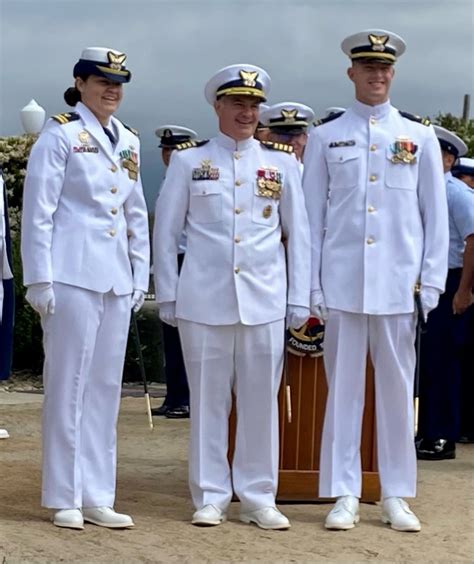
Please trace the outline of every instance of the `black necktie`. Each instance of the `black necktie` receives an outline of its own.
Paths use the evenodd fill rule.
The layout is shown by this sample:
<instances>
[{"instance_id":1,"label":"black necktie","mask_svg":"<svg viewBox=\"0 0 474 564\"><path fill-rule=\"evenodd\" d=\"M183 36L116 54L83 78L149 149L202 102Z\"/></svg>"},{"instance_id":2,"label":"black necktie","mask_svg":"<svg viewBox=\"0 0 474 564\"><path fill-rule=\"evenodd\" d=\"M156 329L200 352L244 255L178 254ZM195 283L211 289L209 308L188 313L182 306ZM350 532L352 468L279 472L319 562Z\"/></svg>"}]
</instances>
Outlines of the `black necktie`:
<instances>
[{"instance_id":1,"label":"black necktie","mask_svg":"<svg viewBox=\"0 0 474 564\"><path fill-rule=\"evenodd\" d=\"M108 128L104 127L103 126L103 130L109 139L111 143L113 148L115 148L116 143L116 139L115 138L111 131Z\"/></svg>"}]
</instances>

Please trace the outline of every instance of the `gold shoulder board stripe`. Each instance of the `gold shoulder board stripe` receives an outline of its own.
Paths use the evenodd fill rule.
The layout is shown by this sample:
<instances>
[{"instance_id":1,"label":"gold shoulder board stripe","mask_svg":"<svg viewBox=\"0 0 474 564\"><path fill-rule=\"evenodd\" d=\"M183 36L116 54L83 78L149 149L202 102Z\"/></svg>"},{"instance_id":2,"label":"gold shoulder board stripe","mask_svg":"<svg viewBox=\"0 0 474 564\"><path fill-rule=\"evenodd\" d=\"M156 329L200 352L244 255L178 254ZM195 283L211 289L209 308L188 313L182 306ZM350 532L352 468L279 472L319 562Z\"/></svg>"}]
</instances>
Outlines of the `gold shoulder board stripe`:
<instances>
[{"instance_id":1,"label":"gold shoulder board stripe","mask_svg":"<svg viewBox=\"0 0 474 564\"><path fill-rule=\"evenodd\" d=\"M52 120L53 119L62 125L79 119L79 115L74 112L70 112L72 113L67 113L59 114L52 116Z\"/></svg>"}]
</instances>

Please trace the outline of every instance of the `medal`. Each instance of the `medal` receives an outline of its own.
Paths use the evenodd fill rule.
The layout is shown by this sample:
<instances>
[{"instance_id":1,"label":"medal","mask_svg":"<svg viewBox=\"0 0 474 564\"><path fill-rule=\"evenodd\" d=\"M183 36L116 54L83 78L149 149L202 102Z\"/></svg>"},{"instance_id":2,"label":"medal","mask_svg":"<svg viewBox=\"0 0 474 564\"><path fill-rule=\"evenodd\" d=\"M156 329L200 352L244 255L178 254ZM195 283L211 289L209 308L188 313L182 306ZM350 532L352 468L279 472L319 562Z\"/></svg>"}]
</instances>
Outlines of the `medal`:
<instances>
[{"instance_id":1,"label":"medal","mask_svg":"<svg viewBox=\"0 0 474 564\"><path fill-rule=\"evenodd\" d=\"M416 154L418 146L411 141L408 137L398 136L396 140L390 147L393 154L391 158L391 162L395 164L415 164L417 161Z\"/></svg>"}]
</instances>

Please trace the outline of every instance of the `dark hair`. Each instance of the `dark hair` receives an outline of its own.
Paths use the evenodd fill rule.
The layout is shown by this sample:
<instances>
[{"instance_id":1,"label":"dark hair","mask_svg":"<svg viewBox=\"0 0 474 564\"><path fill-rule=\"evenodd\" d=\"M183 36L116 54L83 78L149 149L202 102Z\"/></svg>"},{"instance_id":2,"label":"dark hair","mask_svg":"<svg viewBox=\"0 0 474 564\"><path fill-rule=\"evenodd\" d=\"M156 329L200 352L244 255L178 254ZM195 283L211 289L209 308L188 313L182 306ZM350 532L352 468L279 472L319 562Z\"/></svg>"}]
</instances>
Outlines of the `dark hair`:
<instances>
[{"instance_id":1,"label":"dark hair","mask_svg":"<svg viewBox=\"0 0 474 564\"><path fill-rule=\"evenodd\" d=\"M81 102L81 94L79 90L75 87L69 87L64 93L64 99L68 105L74 107L80 100Z\"/></svg>"}]
</instances>

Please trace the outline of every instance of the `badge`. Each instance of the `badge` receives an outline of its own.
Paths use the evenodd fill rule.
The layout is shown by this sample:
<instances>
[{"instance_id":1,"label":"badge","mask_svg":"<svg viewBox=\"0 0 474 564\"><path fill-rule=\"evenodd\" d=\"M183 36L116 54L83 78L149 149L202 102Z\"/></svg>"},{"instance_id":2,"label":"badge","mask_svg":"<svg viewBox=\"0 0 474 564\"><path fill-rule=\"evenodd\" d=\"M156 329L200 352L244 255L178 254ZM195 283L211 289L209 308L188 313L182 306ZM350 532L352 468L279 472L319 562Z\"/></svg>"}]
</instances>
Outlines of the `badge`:
<instances>
[{"instance_id":1,"label":"badge","mask_svg":"<svg viewBox=\"0 0 474 564\"><path fill-rule=\"evenodd\" d=\"M369 34L368 36L369 42L370 40L372 50L375 51L380 52L384 52L386 48L386 44L389 40L389 36L387 35L380 35L380 36L372 34Z\"/></svg>"},{"instance_id":2,"label":"badge","mask_svg":"<svg viewBox=\"0 0 474 564\"><path fill-rule=\"evenodd\" d=\"M192 180L200 181L201 180L205 181L208 180L219 180L219 168L211 166L211 159L206 159L201 161L201 167L192 169Z\"/></svg>"},{"instance_id":3,"label":"badge","mask_svg":"<svg viewBox=\"0 0 474 564\"><path fill-rule=\"evenodd\" d=\"M282 176L276 167L263 167L257 170L257 179L258 195L264 197L270 198L275 200L279 200L281 196L282 184Z\"/></svg>"},{"instance_id":4,"label":"badge","mask_svg":"<svg viewBox=\"0 0 474 564\"><path fill-rule=\"evenodd\" d=\"M90 139L90 135L87 131L83 130L78 134L78 138L81 144L80 146L73 146L73 153L99 153L99 149L97 146L93 146L89 145Z\"/></svg>"},{"instance_id":5,"label":"badge","mask_svg":"<svg viewBox=\"0 0 474 564\"><path fill-rule=\"evenodd\" d=\"M391 162L395 164L409 164L414 165L417 161L416 154L418 146L411 141L408 137L400 136L396 140L390 147L393 154L391 158Z\"/></svg>"},{"instance_id":6,"label":"badge","mask_svg":"<svg viewBox=\"0 0 474 564\"><path fill-rule=\"evenodd\" d=\"M122 168L128 170L129 178L136 181L138 178L139 169L138 162L138 155L136 152L126 149L128 150L123 150L119 153L120 159L121 157L122 163L121 161Z\"/></svg>"},{"instance_id":7,"label":"badge","mask_svg":"<svg viewBox=\"0 0 474 564\"><path fill-rule=\"evenodd\" d=\"M348 140L346 141L337 141L329 143L329 148L345 147L350 146L355 146L356 143L355 140Z\"/></svg>"},{"instance_id":8,"label":"badge","mask_svg":"<svg viewBox=\"0 0 474 564\"><path fill-rule=\"evenodd\" d=\"M300 329L289 329L287 332L287 351L298 356L304 356L317 357L322 356L324 352L323 349L324 331L325 327L317 318L311 317Z\"/></svg>"},{"instance_id":9,"label":"badge","mask_svg":"<svg viewBox=\"0 0 474 564\"><path fill-rule=\"evenodd\" d=\"M284 119L285 124L290 124L295 123L295 122L297 118L297 109L290 110L282 109L281 114Z\"/></svg>"},{"instance_id":10,"label":"badge","mask_svg":"<svg viewBox=\"0 0 474 564\"><path fill-rule=\"evenodd\" d=\"M273 208L272 210L272 205L267 205L263 210L262 214L265 219L268 219L272 214Z\"/></svg>"}]
</instances>

